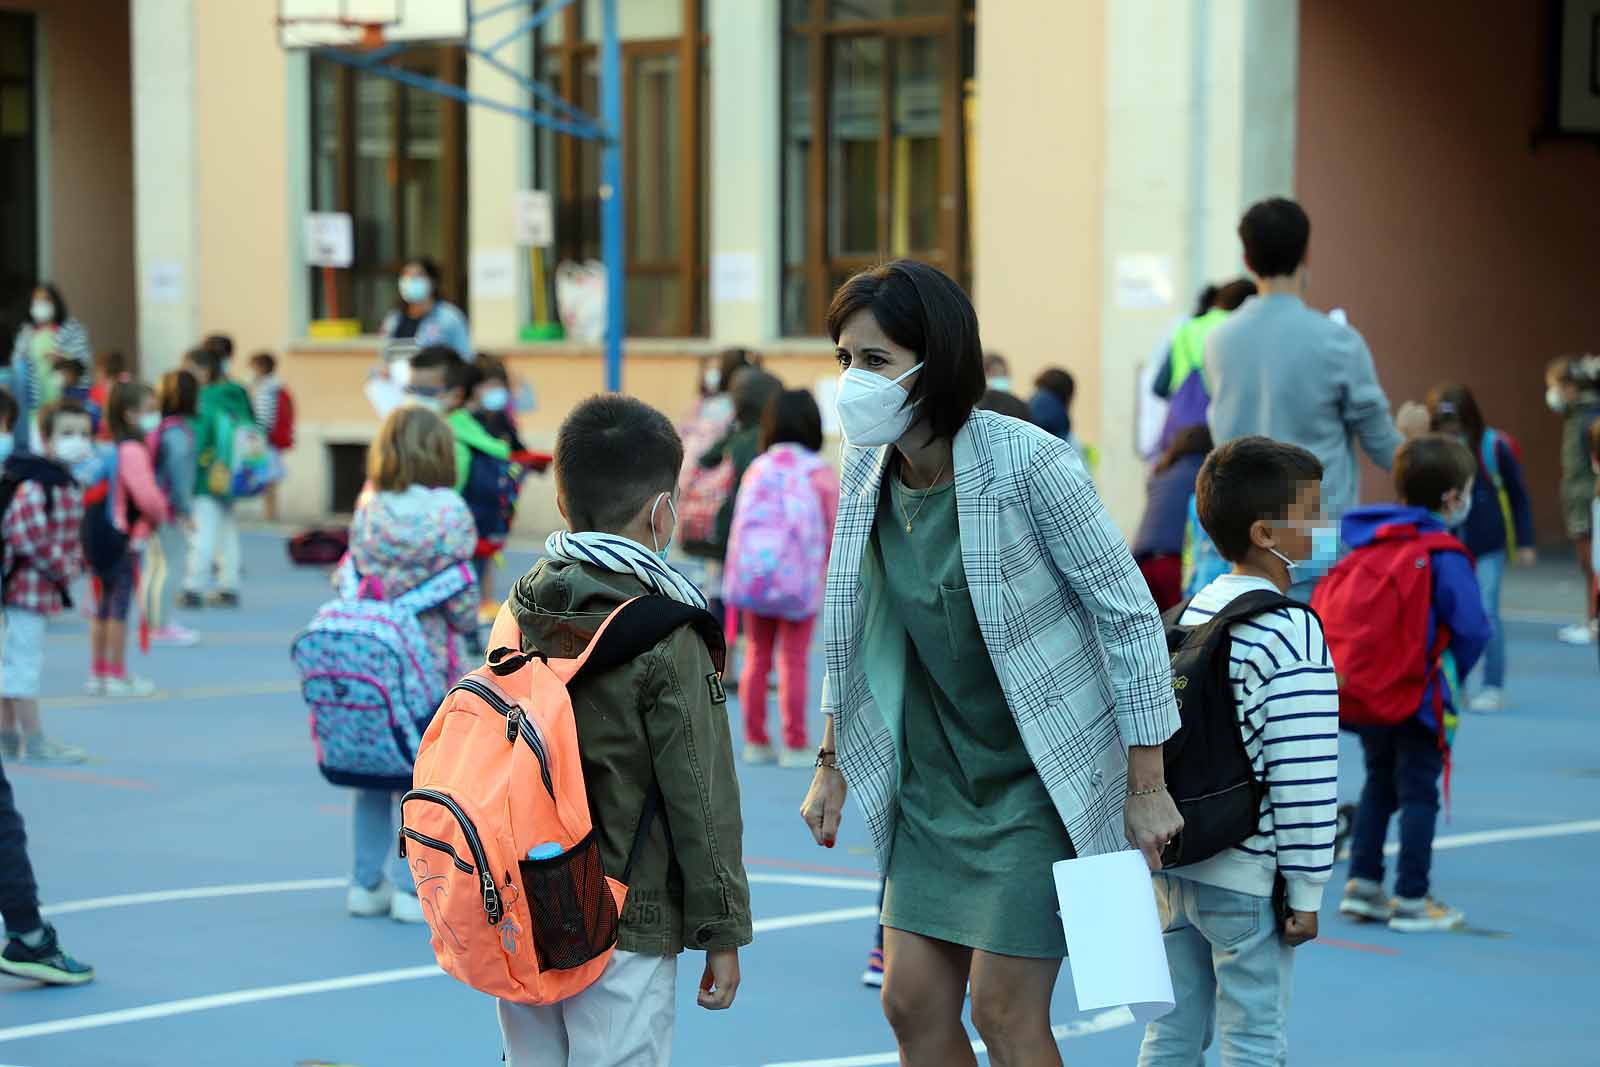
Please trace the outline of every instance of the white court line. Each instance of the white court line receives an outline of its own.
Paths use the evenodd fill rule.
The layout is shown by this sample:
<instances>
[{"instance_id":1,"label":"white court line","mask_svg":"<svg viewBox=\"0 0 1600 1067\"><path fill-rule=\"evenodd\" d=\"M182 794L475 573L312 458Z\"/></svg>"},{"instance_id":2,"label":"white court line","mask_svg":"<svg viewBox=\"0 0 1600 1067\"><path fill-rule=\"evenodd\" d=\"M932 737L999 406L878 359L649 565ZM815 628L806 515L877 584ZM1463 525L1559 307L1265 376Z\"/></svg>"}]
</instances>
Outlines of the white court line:
<instances>
[{"instance_id":1,"label":"white court line","mask_svg":"<svg viewBox=\"0 0 1600 1067\"><path fill-rule=\"evenodd\" d=\"M1065 1039L1103 1032L1132 1024L1136 1021L1127 1008L1115 1008L1069 1023L1052 1026L1052 1033L1058 1043ZM764 1067L884 1067L900 1063L900 1055L896 1052L837 1058L830 1058L765 1064ZM981 1041L974 1041L971 1046L974 1052L980 1055L987 1053L986 1045Z\"/></svg>"},{"instance_id":2,"label":"white court line","mask_svg":"<svg viewBox=\"0 0 1600 1067\"><path fill-rule=\"evenodd\" d=\"M1446 850L1513 841L1558 837L1600 832L1600 819L1593 819L1543 825L1437 836L1433 844L1434 850ZM1398 844L1392 844L1385 847L1385 855L1394 855L1398 853Z\"/></svg>"},{"instance_id":3,"label":"white court line","mask_svg":"<svg viewBox=\"0 0 1600 1067\"><path fill-rule=\"evenodd\" d=\"M265 987L162 1002L129 1009L118 1010L0 1029L0 1042L47 1036L206 1011L234 1006L442 976L444 972L433 965L364 973L322 980ZM757 933L876 917L875 906L827 911L757 920L753 925Z\"/></svg>"},{"instance_id":4,"label":"white court line","mask_svg":"<svg viewBox=\"0 0 1600 1067\"><path fill-rule=\"evenodd\" d=\"M346 878L322 878L274 882L237 884L127 894L63 902L41 908L42 914L49 916L137 905L284 892L341 889L349 885ZM746 876L751 883L788 885L876 892L878 886L877 880L751 873Z\"/></svg>"},{"instance_id":5,"label":"white court line","mask_svg":"<svg viewBox=\"0 0 1600 1067\"><path fill-rule=\"evenodd\" d=\"M0 1029L0 1042L96 1028L246 1004L431 977L443 974L436 966L423 966L169 1001L140 1007ZM286 882L245 884L125 895L65 902L41 910L46 914L60 914L136 904L289 891L338 888L346 884L345 879L314 879ZM1442 836L1435 839L1436 850L1600 832L1600 819L1594 819ZM872 918L878 910L874 907L856 907L759 920L753 924L756 933ZM1130 1024L1133 1018L1121 1009L1053 1028L1059 1039ZM791 1062L767 1067L874 1067L898 1063L898 1054L879 1054L862 1057ZM826 879L804 876L749 874L749 881L810 885L825 881L850 883L836 888L866 889L870 879Z\"/></svg>"}]
</instances>

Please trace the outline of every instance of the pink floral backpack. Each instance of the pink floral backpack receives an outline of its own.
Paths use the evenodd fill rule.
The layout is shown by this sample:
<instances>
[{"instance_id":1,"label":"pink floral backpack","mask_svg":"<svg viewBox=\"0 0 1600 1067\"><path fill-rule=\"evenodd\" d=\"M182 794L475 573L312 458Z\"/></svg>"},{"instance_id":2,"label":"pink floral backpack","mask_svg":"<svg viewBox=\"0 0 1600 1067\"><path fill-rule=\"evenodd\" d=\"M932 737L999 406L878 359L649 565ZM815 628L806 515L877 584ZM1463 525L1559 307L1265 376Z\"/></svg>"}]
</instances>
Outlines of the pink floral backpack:
<instances>
[{"instance_id":1,"label":"pink floral backpack","mask_svg":"<svg viewBox=\"0 0 1600 1067\"><path fill-rule=\"evenodd\" d=\"M812 476L826 464L819 456L795 444L780 444L756 459L748 469L740 488L731 530L724 579L723 599L735 607L762 617L799 621L815 617L821 610L830 536Z\"/></svg>"}]
</instances>

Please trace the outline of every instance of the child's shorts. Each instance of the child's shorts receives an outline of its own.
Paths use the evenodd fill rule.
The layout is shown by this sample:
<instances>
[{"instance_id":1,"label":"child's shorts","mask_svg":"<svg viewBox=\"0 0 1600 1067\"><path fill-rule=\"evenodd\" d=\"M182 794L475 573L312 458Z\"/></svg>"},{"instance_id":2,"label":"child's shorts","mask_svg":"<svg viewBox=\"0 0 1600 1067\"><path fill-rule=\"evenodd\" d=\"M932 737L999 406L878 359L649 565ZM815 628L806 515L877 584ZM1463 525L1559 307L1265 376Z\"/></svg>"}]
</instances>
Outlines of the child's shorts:
<instances>
[{"instance_id":1,"label":"child's shorts","mask_svg":"<svg viewBox=\"0 0 1600 1067\"><path fill-rule=\"evenodd\" d=\"M127 621L137 584L136 556L130 550L108 571L95 574L94 578L97 595L96 618L100 621Z\"/></svg>"},{"instance_id":2,"label":"child's shorts","mask_svg":"<svg viewBox=\"0 0 1600 1067\"><path fill-rule=\"evenodd\" d=\"M0 696L10 699L37 699L40 693L46 626L46 618L43 614L7 606L4 611L5 621L5 633L0 648Z\"/></svg>"}]
</instances>

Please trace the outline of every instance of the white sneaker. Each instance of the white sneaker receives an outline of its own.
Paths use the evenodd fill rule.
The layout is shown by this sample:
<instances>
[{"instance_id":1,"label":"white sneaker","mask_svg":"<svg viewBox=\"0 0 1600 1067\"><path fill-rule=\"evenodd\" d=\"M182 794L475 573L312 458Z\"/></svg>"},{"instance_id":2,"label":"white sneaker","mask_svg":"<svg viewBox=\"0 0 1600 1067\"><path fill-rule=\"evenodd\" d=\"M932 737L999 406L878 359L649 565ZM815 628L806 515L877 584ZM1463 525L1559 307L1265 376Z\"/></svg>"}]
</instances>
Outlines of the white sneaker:
<instances>
[{"instance_id":1,"label":"white sneaker","mask_svg":"<svg viewBox=\"0 0 1600 1067\"><path fill-rule=\"evenodd\" d=\"M743 754L743 759L746 764L757 765L773 764L776 760L776 753L772 745L760 745L747 743L744 747Z\"/></svg>"},{"instance_id":2,"label":"white sneaker","mask_svg":"<svg viewBox=\"0 0 1600 1067\"><path fill-rule=\"evenodd\" d=\"M105 695L105 681L103 677L98 675L91 675L86 680L84 686L85 693L92 696L101 696Z\"/></svg>"},{"instance_id":3,"label":"white sneaker","mask_svg":"<svg viewBox=\"0 0 1600 1067\"><path fill-rule=\"evenodd\" d=\"M347 894L347 909L350 915L363 918L378 917L389 914L391 910L391 899L396 896L393 885L384 880L376 889L369 890L357 885L351 885Z\"/></svg>"},{"instance_id":4,"label":"white sneaker","mask_svg":"<svg viewBox=\"0 0 1600 1067\"><path fill-rule=\"evenodd\" d=\"M48 764L80 764L88 759L86 750L78 746L58 742L41 734L36 734L23 740L20 760L25 763Z\"/></svg>"},{"instance_id":5,"label":"white sneaker","mask_svg":"<svg viewBox=\"0 0 1600 1067\"><path fill-rule=\"evenodd\" d=\"M200 635L197 631L177 624L169 624L151 632L150 639L152 644L175 647L191 647L199 643Z\"/></svg>"},{"instance_id":6,"label":"white sneaker","mask_svg":"<svg viewBox=\"0 0 1600 1067\"><path fill-rule=\"evenodd\" d=\"M139 698L153 696L157 690L155 683L149 679L134 675L127 675L123 677L105 677L102 681L104 696L114 698Z\"/></svg>"},{"instance_id":7,"label":"white sneaker","mask_svg":"<svg viewBox=\"0 0 1600 1067\"><path fill-rule=\"evenodd\" d=\"M1488 714L1503 712L1505 706L1503 689L1490 687L1481 692L1469 703L1469 711Z\"/></svg>"},{"instance_id":8,"label":"white sneaker","mask_svg":"<svg viewBox=\"0 0 1600 1067\"><path fill-rule=\"evenodd\" d=\"M1594 644L1597 639L1597 627L1595 623L1583 624L1579 623L1566 626L1560 629L1557 634L1557 640L1565 644L1577 646L1585 646Z\"/></svg>"},{"instance_id":9,"label":"white sneaker","mask_svg":"<svg viewBox=\"0 0 1600 1067\"><path fill-rule=\"evenodd\" d=\"M425 919L418 897L413 893L394 891L388 916L394 921L405 924L423 924Z\"/></svg>"},{"instance_id":10,"label":"white sneaker","mask_svg":"<svg viewBox=\"0 0 1600 1067\"><path fill-rule=\"evenodd\" d=\"M1394 901L1394 911L1388 925L1392 931L1412 933L1437 932L1453 930L1465 924L1465 917L1463 912L1431 897L1414 899L1396 897Z\"/></svg>"}]
</instances>

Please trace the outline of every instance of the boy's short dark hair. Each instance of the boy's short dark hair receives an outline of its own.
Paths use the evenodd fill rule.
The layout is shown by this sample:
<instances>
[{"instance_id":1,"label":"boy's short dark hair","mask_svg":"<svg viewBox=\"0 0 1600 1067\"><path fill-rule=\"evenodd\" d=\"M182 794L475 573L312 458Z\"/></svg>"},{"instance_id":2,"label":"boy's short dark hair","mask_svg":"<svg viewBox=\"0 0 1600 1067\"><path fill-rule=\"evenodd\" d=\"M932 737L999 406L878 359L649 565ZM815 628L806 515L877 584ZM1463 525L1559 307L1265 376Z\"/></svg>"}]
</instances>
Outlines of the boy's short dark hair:
<instances>
[{"instance_id":1,"label":"boy's short dark hair","mask_svg":"<svg viewBox=\"0 0 1600 1067\"><path fill-rule=\"evenodd\" d=\"M81 380L85 372L84 365L72 357L60 356L54 361L53 370L56 372L69 375L76 380Z\"/></svg>"},{"instance_id":2,"label":"boy's short dark hair","mask_svg":"<svg viewBox=\"0 0 1600 1067\"><path fill-rule=\"evenodd\" d=\"M810 390L785 390L771 400L762 419L759 447L762 453L776 445L788 443L797 444L813 452L819 452L823 445L823 434L820 410Z\"/></svg>"},{"instance_id":3,"label":"boy's short dark hair","mask_svg":"<svg viewBox=\"0 0 1600 1067\"><path fill-rule=\"evenodd\" d=\"M1453 490L1463 490L1478 472L1478 462L1472 451L1453 436L1441 434L1428 434L1407 441L1396 454L1393 469L1394 485L1400 501L1408 506L1438 511L1442 508L1444 495Z\"/></svg>"},{"instance_id":4,"label":"boy's short dark hair","mask_svg":"<svg viewBox=\"0 0 1600 1067\"><path fill-rule=\"evenodd\" d=\"M636 398L607 393L582 402L567 416L557 433L554 461L558 490L566 506L568 518L575 531L616 530L632 521L656 494L674 492L683 460L683 445L669 418Z\"/></svg>"},{"instance_id":5,"label":"boy's short dark hair","mask_svg":"<svg viewBox=\"0 0 1600 1067\"><path fill-rule=\"evenodd\" d=\"M251 357L251 366L261 374L270 376L276 372L277 366L277 359L271 352L259 351Z\"/></svg>"},{"instance_id":6,"label":"boy's short dark hair","mask_svg":"<svg viewBox=\"0 0 1600 1067\"><path fill-rule=\"evenodd\" d=\"M19 408L14 396L7 390L0 387L0 432L11 432L15 427L19 412Z\"/></svg>"},{"instance_id":7,"label":"boy's short dark hair","mask_svg":"<svg viewBox=\"0 0 1600 1067\"><path fill-rule=\"evenodd\" d=\"M1246 264L1253 273L1264 278L1293 275L1303 262L1309 241L1310 222L1306 213L1297 202L1286 198L1270 198L1254 204L1243 217L1238 228Z\"/></svg>"},{"instance_id":8,"label":"boy's short dark hair","mask_svg":"<svg viewBox=\"0 0 1600 1067\"><path fill-rule=\"evenodd\" d=\"M40 432L47 442L54 434L57 422L63 417L80 416L85 419L91 419L90 414L84 406L76 401L68 399L61 399L43 407L38 415Z\"/></svg>"},{"instance_id":9,"label":"boy's short dark hair","mask_svg":"<svg viewBox=\"0 0 1600 1067\"><path fill-rule=\"evenodd\" d=\"M222 360L226 360L232 357L234 350L234 342L231 335L219 332L208 335L202 343L202 347L212 351Z\"/></svg>"},{"instance_id":10,"label":"boy's short dark hair","mask_svg":"<svg viewBox=\"0 0 1600 1067\"><path fill-rule=\"evenodd\" d=\"M771 374L756 368L750 368L739 374L733 393L736 418L742 427L759 427L772 400L783 391L782 382Z\"/></svg>"},{"instance_id":11,"label":"boy's short dark hair","mask_svg":"<svg viewBox=\"0 0 1600 1067\"><path fill-rule=\"evenodd\" d=\"M1243 560L1252 546L1250 531L1255 522L1282 520L1305 485L1322 481L1323 465L1311 452L1293 445L1258 436L1237 439L1214 450L1200 470L1196 488L1196 507L1202 525L1216 546L1221 557L1234 564Z\"/></svg>"},{"instance_id":12,"label":"boy's short dark hair","mask_svg":"<svg viewBox=\"0 0 1600 1067\"><path fill-rule=\"evenodd\" d=\"M1054 367L1045 370L1037 378L1035 382L1036 389L1052 394L1070 411L1075 395L1076 385L1074 376L1064 368Z\"/></svg>"},{"instance_id":13,"label":"boy's short dark hair","mask_svg":"<svg viewBox=\"0 0 1600 1067\"><path fill-rule=\"evenodd\" d=\"M196 376L202 386L211 384L220 378L222 361L225 357L214 347L207 344L190 349L186 354L186 360L199 372Z\"/></svg>"},{"instance_id":14,"label":"boy's short dark hair","mask_svg":"<svg viewBox=\"0 0 1600 1067\"><path fill-rule=\"evenodd\" d=\"M486 353L480 352L476 354L475 363L480 372L483 381L495 381L505 384L509 384L509 372L506 362L499 357Z\"/></svg>"}]
</instances>

